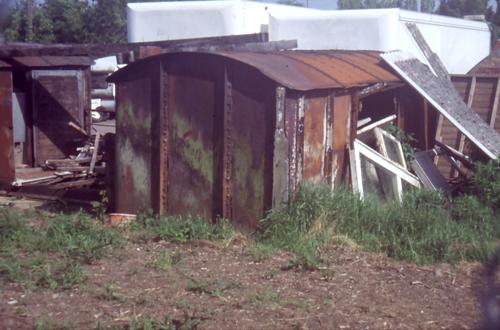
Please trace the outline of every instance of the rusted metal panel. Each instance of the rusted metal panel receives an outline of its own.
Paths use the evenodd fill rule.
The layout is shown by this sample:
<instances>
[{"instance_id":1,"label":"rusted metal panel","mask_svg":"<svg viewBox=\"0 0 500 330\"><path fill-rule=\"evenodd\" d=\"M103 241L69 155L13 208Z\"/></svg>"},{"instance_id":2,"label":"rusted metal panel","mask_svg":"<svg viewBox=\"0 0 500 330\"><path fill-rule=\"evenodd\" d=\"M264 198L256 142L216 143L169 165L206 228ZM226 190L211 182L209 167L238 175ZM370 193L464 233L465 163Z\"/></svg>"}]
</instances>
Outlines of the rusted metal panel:
<instances>
[{"instance_id":1,"label":"rusted metal panel","mask_svg":"<svg viewBox=\"0 0 500 330\"><path fill-rule=\"evenodd\" d=\"M160 214L165 214L168 209L168 158L169 132L168 128L169 98L169 77L167 69L168 65L164 62L160 62L160 107L158 116L159 124L158 122L159 130L159 148L158 163L159 161L158 171L159 211Z\"/></svg>"},{"instance_id":2,"label":"rusted metal panel","mask_svg":"<svg viewBox=\"0 0 500 330\"><path fill-rule=\"evenodd\" d=\"M317 89L346 88L369 85L382 82L391 83L401 81L398 77L384 68L378 52L366 51L345 51L333 50L331 51L288 51L261 53L241 52L218 52L218 54L228 57L252 66L271 79L286 87L291 89L304 91Z\"/></svg>"},{"instance_id":3,"label":"rusted metal panel","mask_svg":"<svg viewBox=\"0 0 500 330\"><path fill-rule=\"evenodd\" d=\"M274 136L273 170L273 197L272 204L273 208L278 207L288 201L289 179L288 173L289 169L288 148L288 141L285 132L285 89L279 85L276 90L276 120Z\"/></svg>"},{"instance_id":4,"label":"rusted metal panel","mask_svg":"<svg viewBox=\"0 0 500 330\"><path fill-rule=\"evenodd\" d=\"M324 163L325 150L326 126L325 120L328 100L328 96L316 96L314 97L306 97L305 103L304 120L304 158L303 177L305 181L316 183L323 181Z\"/></svg>"},{"instance_id":5,"label":"rusted metal panel","mask_svg":"<svg viewBox=\"0 0 500 330\"><path fill-rule=\"evenodd\" d=\"M7 71L0 71L0 184L10 186L11 182L15 179L14 156L13 149L14 144L13 139L12 99L12 95L13 89L11 72Z\"/></svg>"},{"instance_id":6,"label":"rusted metal panel","mask_svg":"<svg viewBox=\"0 0 500 330\"><path fill-rule=\"evenodd\" d=\"M340 183L347 167L346 146L354 137L351 126L356 127L357 98L350 98L355 86L400 80L380 66L380 59L377 52L344 52L338 51L253 53L233 52L164 54L136 62L110 80L118 83L118 125L121 130L117 137L117 163L123 163L118 170L124 183L115 189L122 198L116 198L118 203L133 205L132 211L137 212L141 206L149 206L160 213L186 215L198 215L207 219L228 218L238 227L255 228L267 210L286 201L289 195L294 193L301 181ZM127 167L126 158L119 159L121 153L127 154L126 148L120 146L127 138L137 141L149 141L153 144L127 153L147 165L140 168ZM147 186L149 191L140 193L148 197L137 204L137 197L124 192L140 190ZM161 72L156 78L130 80L133 75L147 76L146 72ZM136 118L122 119L128 110L122 107L128 102ZM133 175L143 178L145 183L138 190ZM152 127L147 130L140 126L148 119ZM159 95L157 106L150 98L155 94ZM311 91L319 86L334 88ZM341 96L335 88L345 89ZM151 113L152 118L141 118ZM136 126L127 126L136 121Z\"/></svg>"},{"instance_id":7,"label":"rusted metal panel","mask_svg":"<svg viewBox=\"0 0 500 330\"><path fill-rule=\"evenodd\" d=\"M78 70L63 70L43 71L34 70L32 74L32 94L34 134L34 149L35 165L42 165L46 159L64 158L74 153L84 137L77 131L68 125L70 121L81 127L85 127L84 114L86 96L83 72Z\"/></svg>"},{"instance_id":8,"label":"rusted metal panel","mask_svg":"<svg viewBox=\"0 0 500 330\"><path fill-rule=\"evenodd\" d=\"M262 52L228 51L216 51L204 56L216 56L229 58L241 62L258 70L272 80L285 87L293 90L306 91L318 89L327 89L361 87L377 83L394 83L402 81L397 76L383 66L379 51L350 51L332 50L330 51L282 51ZM121 76L134 69L133 65L127 67L111 76L110 81L119 80ZM166 54L160 55L166 58L173 57L183 53Z\"/></svg>"},{"instance_id":9,"label":"rusted metal panel","mask_svg":"<svg viewBox=\"0 0 500 330\"><path fill-rule=\"evenodd\" d=\"M151 78L143 78L123 82L117 86L116 138L115 173L115 185L116 193L115 198L117 211L125 213L136 213L149 211L152 206L152 190L153 180L152 175L156 166L152 161L152 135L153 115L151 106L152 100Z\"/></svg>"},{"instance_id":10,"label":"rusted metal panel","mask_svg":"<svg viewBox=\"0 0 500 330\"><path fill-rule=\"evenodd\" d=\"M341 183L344 174L343 172L346 165L346 160L348 139L350 127L351 100L350 95L333 96L333 126L332 131L333 135L332 146L332 170L333 168L332 179L333 187L337 187Z\"/></svg>"},{"instance_id":11,"label":"rusted metal panel","mask_svg":"<svg viewBox=\"0 0 500 330\"><path fill-rule=\"evenodd\" d=\"M233 174L233 124L232 126L233 113L232 84L230 80L227 66L224 66L224 81L223 92L224 96L223 123L222 131L223 133L223 138L222 181L222 216L226 219L231 219L233 214L232 210L233 200L232 186Z\"/></svg>"},{"instance_id":12,"label":"rusted metal panel","mask_svg":"<svg viewBox=\"0 0 500 330\"><path fill-rule=\"evenodd\" d=\"M233 187L232 193L233 213L232 222L243 227L256 228L259 219L263 217L265 211L271 207L272 195L272 187L273 145L276 101L275 96L276 85L270 81L259 78L249 66L235 65L231 67L232 77L233 137Z\"/></svg>"},{"instance_id":13,"label":"rusted metal panel","mask_svg":"<svg viewBox=\"0 0 500 330\"><path fill-rule=\"evenodd\" d=\"M213 63L202 61L198 62L198 66L194 67L188 58L180 58L169 65L169 144L168 167L168 212L172 214L188 214L201 216L207 219L212 219L219 206L214 204L214 198L215 192L218 188L216 173L218 157L214 143L214 119L217 101L217 76L213 74Z\"/></svg>"}]
</instances>

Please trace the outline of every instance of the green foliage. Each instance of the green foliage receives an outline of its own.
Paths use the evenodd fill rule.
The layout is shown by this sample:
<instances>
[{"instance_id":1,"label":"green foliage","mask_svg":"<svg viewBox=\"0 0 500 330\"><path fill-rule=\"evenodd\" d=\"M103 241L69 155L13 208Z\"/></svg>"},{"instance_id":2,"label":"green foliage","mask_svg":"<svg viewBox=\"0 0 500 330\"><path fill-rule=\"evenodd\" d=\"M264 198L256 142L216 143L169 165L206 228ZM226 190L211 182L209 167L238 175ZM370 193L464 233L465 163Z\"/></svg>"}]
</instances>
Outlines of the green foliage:
<instances>
[{"instance_id":1,"label":"green foliage","mask_svg":"<svg viewBox=\"0 0 500 330\"><path fill-rule=\"evenodd\" d=\"M381 8L399 8L416 11L418 10L418 0L338 0L338 9L358 9ZM433 12L435 7L435 0L421 0L421 6L420 10L423 12Z\"/></svg>"},{"instance_id":2,"label":"green foliage","mask_svg":"<svg viewBox=\"0 0 500 330\"><path fill-rule=\"evenodd\" d=\"M71 330L76 328L72 323L67 321L62 323L58 323L51 320L43 319L36 321L34 327L35 330L55 330L53 329L62 330Z\"/></svg>"},{"instance_id":3,"label":"green foliage","mask_svg":"<svg viewBox=\"0 0 500 330\"><path fill-rule=\"evenodd\" d=\"M182 255L179 251L174 251L162 250L159 254L155 261L153 265L156 270L159 271L165 271L176 265L180 263L182 259Z\"/></svg>"},{"instance_id":4,"label":"green foliage","mask_svg":"<svg viewBox=\"0 0 500 330\"><path fill-rule=\"evenodd\" d=\"M250 255L254 262L262 262L270 258L270 257L275 251L275 249L270 245L265 244L258 242L252 242L254 243L250 244L246 250L246 252Z\"/></svg>"},{"instance_id":5,"label":"green foliage","mask_svg":"<svg viewBox=\"0 0 500 330\"><path fill-rule=\"evenodd\" d=\"M4 36L7 41L52 42L63 43L109 43L126 42L126 8L127 0L100 0L90 4L86 1L76 0L46 0L33 7L33 25L30 31L27 14L27 0L19 0L9 15L7 25L4 31Z\"/></svg>"},{"instance_id":6,"label":"green foliage","mask_svg":"<svg viewBox=\"0 0 500 330\"><path fill-rule=\"evenodd\" d=\"M415 150L412 145L417 141L414 136L405 132L405 131L394 125L389 125L386 129L388 133L394 136L401 144L406 163L409 165L414 158Z\"/></svg>"},{"instance_id":7,"label":"green foliage","mask_svg":"<svg viewBox=\"0 0 500 330\"><path fill-rule=\"evenodd\" d=\"M103 257L111 246L118 246L121 242L121 235L115 230L104 227L84 213L68 215L61 214L51 215L44 213L32 213L6 209L0 211L0 278L9 281L15 281L27 287L57 289L66 289L85 281L86 277L81 267L80 263L90 263Z\"/></svg>"},{"instance_id":8,"label":"green foliage","mask_svg":"<svg viewBox=\"0 0 500 330\"><path fill-rule=\"evenodd\" d=\"M306 269L315 268L320 261L321 246L334 243L339 234L352 239L364 249L385 253L394 258L418 263L455 262L462 260L483 260L491 253L495 243L500 237L500 220L490 208L472 196L455 199L449 206L445 206L439 193L426 190L413 190L404 194L402 202L392 201L383 203L374 199L367 198L363 201L356 195L349 191L343 190L330 191L328 187L303 186L292 203L287 207L272 211L262 223L263 227L261 238L262 242L295 252L295 256L284 269L300 267Z\"/></svg>"},{"instance_id":9,"label":"green foliage","mask_svg":"<svg viewBox=\"0 0 500 330\"><path fill-rule=\"evenodd\" d=\"M230 238L234 233L231 225L226 220L220 220L215 224L211 224L199 217L183 217L177 216L159 217L141 216L137 218L136 229L148 231L151 237L168 241L183 243L189 242L195 240L207 240L211 241L224 240Z\"/></svg>"},{"instance_id":10,"label":"green foliage","mask_svg":"<svg viewBox=\"0 0 500 330\"><path fill-rule=\"evenodd\" d=\"M486 14L488 6L488 0L441 0L437 12L442 15L458 17L462 17L466 15L482 15Z\"/></svg>"},{"instance_id":11,"label":"green foliage","mask_svg":"<svg viewBox=\"0 0 500 330\"><path fill-rule=\"evenodd\" d=\"M112 301L116 301L123 302L127 300L127 296L119 292L116 287L113 283L107 283L105 286L103 291L101 295L99 295L99 298L103 300Z\"/></svg>"},{"instance_id":12,"label":"green foliage","mask_svg":"<svg viewBox=\"0 0 500 330\"><path fill-rule=\"evenodd\" d=\"M473 185L475 192L484 203L492 208L496 211L500 211L500 159L492 160L487 163L477 163L476 165Z\"/></svg>"},{"instance_id":13,"label":"green foliage","mask_svg":"<svg viewBox=\"0 0 500 330\"><path fill-rule=\"evenodd\" d=\"M127 0L102 0L97 2L94 6L90 6L87 10L86 15L87 21L86 34L86 42L93 43L113 43L126 42L127 38L127 32L126 9Z\"/></svg>"}]
</instances>

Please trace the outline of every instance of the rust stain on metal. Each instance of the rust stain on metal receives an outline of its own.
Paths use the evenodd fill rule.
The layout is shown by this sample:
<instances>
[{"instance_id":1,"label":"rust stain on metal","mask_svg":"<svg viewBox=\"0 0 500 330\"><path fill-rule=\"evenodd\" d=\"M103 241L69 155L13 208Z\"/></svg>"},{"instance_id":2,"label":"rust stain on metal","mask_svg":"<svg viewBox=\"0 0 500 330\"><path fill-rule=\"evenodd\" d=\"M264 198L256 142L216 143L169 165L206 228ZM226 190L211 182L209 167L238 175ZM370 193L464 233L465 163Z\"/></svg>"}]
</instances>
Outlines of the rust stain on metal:
<instances>
[{"instance_id":1,"label":"rust stain on metal","mask_svg":"<svg viewBox=\"0 0 500 330\"><path fill-rule=\"evenodd\" d=\"M253 66L265 75L286 87L291 89L304 91L308 90L359 87L381 82L401 82L398 77L383 67L379 52L369 51L360 51L354 52L333 50L331 51L285 51L269 53L232 52L219 52L219 54Z\"/></svg>"},{"instance_id":2,"label":"rust stain on metal","mask_svg":"<svg viewBox=\"0 0 500 330\"><path fill-rule=\"evenodd\" d=\"M166 213L168 206L168 157L167 159L168 151L168 112L169 108L168 104L169 98L169 76L162 62L160 73L161 85L160 95L161 99L161 106L159 116L159 127L160 131L159 133L160 141L159 153L160 151L159 160L159 190L160 194L159 209L159 213L162 214Z\"/></svg>"},{"instance_id":3,"label":"rust stain on metal","mask_svg":"<svg viewBox=\"0 0 500 330\"><path fill-rule=\"evenodd\" d=\"M232 156L233 152L232 119L233 114L232 107L232 85L228 75L228 69L225 65L224 70L224 97L223 128L223 160L222 195L222 216L227 219L232 219L232 190L233 168L233 161Z\"/></svg>"},{"instance_id":4,"label":"rust stain on metal","mask_svg":"<svg viewBox=\"0 0 500 330\"><path fill-rule=\"evenodd\" d=\"M169 140L168 175L169 192L168 197L169 212L175 214L189 214L209 219L213 218L213 211L216 207L213 200L214 192L217 183L214 176L216 165L216 152L213 139L214 133L214 116L216 109L216 84L215 79L201 73L197 73L185 68L181 70L176 68L170 72L169 115Z\"/></svg>"},{"instance_id":5,"label":"rust stain on metal","mask_svg":"<svg viewBox=\"0 0 500 330\"><path fill-rule=\"evenodd\" d=\"M350 128L350 112L351 100L350 95L343 95L333 97L333 125L332 158L334 173L332 173L332 177L333 187L337 187L340 183L342 179L342 172L345 162L346 150Z\"/></svg>"},{"instance_id":6,"label":"rust stain on metal","mask_svg":"<svg viewBox=\"0 0 500 330\"><path fill-rule=\"evenodd\" d=\"M321 182L323 177L323 165L325 150L325 122L324 122L327 99L327 97L316 97L307 99L305 105L304 128L304 161L303 176L305 181L316 183Z\"/></svg>"},{"instance_id":7,"label":"rust stain on metal","mask_svg":"<svg viewBox=\"0 0 500 330\"><path fill-rule=\"evenodd\" d=\"M347 145L353 137L356 117L351 106L351 97L356 89L379 83L393 82L399 79L380 65L379 52L316 51L294 51L259 53L228 51L208 53L172 53L137 61L109 80L118 82L118 113L118 141L125 136L134 141L154 141L152 150L128 150L122 146L119 173L123 175L122 188L116 187L123 206L119 211L127 211L125 202L130 202L137 213L137 193L145 190L134 177L145 177L152 182L143 180L151 191L149 205L159 205L159 212L169 214L196 215L213 220L221 216L241 227L256 228L259 221L272 206L277 206L296 191L301 181L327 182L334 186L342 180L346 165L345 157ZM152 114L153 127L149 130L142 129L143 117L148 112ZM142 167L127 164L127 154L148 164ZM126 115L130 109L139 113L134 116ZM155 76L151 72L161 72L159 78ZM161 154L151 156L156 150ZM159 101L150 101L157 96Z\"/></svg>"},{"instance_id":8,"label":"rust stain on metal","mask_svg":"<svg viewBox=\"0 0 500 330\"><path fill-rule=\"evenodd\" d=\"M152 160L152 140L151 84L149 79L139 79L120 84L117 89L117 96L120 100L117 111L116 152L116 158L115 187L117 191L116 198L116 208L121 212L135 213L149 211L153 205L151 200L153 167Z\"/></svg>"}]
</instances>

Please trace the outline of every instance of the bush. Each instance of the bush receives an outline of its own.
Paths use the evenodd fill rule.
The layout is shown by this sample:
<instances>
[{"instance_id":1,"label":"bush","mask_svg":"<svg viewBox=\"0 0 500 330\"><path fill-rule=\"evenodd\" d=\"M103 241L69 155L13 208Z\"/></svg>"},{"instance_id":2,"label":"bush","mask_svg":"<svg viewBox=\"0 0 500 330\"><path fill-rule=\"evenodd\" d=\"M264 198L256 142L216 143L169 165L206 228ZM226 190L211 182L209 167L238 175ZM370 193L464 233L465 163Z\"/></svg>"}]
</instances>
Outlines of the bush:
<instances>
[{"instance_id":1,"label":"bush","mask_svg":"<svg viewBox=\"0 0 500 330\"><path fill-rule=\"evenodd\" d=\"M496 211L500 211L500 158L495 160L492 160L487 163L477 163L475 167L475 172L473 184L476 195L480 198L482 202Z\"/></svg>"}]
</instances>

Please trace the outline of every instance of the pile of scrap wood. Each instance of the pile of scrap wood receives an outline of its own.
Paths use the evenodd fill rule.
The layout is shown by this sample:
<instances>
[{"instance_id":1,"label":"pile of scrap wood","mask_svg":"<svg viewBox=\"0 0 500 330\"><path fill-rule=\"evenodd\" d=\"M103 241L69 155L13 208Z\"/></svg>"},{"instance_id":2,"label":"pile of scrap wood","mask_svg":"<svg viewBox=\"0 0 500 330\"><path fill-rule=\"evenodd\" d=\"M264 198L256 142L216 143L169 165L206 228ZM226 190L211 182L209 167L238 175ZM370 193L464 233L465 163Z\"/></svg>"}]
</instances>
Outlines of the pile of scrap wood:
<instances>
[{"instance_id":1,"label":"pile of scrap wood","mask_svg":"<svg viewBox=\"0 0 500 330\"><path fill-rule=\"evenodd\" d=\"M48 175L27 179L18 179L13 182L13 186L18 187L37 185L44 185L57 189L76 188L94 185L99 183L103 183L105 171L105 164L102 160L102 146L103 142L99 133L97 133L82 147L77 148L78 155L63 159L50 159L45 161L44 170Z\"/></svg>"}]
</instances>

